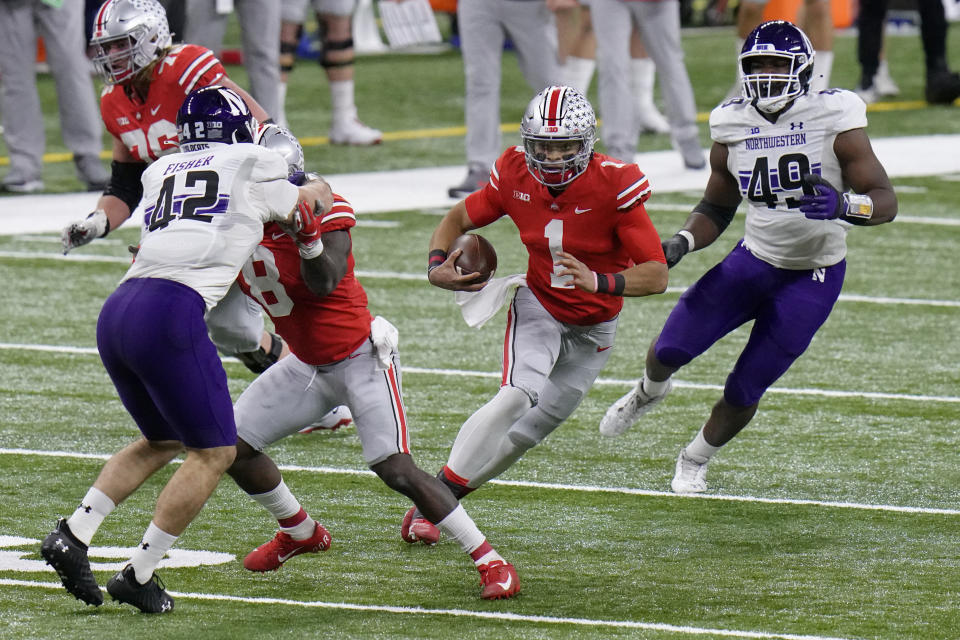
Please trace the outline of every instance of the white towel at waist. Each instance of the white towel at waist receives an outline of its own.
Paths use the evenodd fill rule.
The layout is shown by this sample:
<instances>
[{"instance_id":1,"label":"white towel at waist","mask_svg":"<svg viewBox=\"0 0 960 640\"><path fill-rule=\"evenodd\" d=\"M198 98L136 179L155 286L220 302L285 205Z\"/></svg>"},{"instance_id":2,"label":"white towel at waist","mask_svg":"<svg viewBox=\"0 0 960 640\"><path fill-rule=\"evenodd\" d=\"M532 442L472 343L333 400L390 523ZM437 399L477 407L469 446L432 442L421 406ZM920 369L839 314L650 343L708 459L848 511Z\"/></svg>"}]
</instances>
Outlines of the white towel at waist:
<instances>
[{"instance_id":1,"label":"white towel at waist","mask_svg":"<svg viewBox=\"0 0 960 640\"><path fill-rule=\"evenodd\" d=\"M508 276L491 279L483 289L475 292L455 291L455 301L459 306L465 322L471 327L480 328L498 312L504 305L509 295L519 286L526 286L526 274L516 274Z\"/></svg>"}]
</instances>

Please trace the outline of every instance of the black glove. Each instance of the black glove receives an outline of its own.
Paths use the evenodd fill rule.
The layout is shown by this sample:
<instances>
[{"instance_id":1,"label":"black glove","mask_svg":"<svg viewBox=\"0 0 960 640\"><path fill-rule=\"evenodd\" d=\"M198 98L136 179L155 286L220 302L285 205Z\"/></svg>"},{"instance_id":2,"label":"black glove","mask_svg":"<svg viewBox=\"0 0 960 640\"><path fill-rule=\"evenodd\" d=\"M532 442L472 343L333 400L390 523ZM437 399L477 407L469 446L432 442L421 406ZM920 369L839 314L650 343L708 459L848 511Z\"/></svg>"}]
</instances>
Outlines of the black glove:
<instances>
[{"instance_id":1,"label":"black glove","mask_svg":"<svg viewBox=\"0 0 960 640\"><path fill-rule=\"evenodd\" d=\"M674 236L662 242L662 247L668 268L672 268L681 260L683 256L689 252L689 243L686 237L676 233Z\"/></svg>"}]
</instances>

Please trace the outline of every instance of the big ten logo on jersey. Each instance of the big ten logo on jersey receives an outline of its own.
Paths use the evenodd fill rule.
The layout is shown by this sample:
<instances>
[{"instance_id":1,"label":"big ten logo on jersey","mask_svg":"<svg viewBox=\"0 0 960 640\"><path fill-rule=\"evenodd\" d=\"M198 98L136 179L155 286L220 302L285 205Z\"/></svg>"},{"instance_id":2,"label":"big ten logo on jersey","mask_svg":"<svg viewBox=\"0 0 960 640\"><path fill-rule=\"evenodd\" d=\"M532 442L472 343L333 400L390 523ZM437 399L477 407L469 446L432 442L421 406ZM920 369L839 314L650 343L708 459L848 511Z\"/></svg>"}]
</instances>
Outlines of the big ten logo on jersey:
<instances>
[{"instance_id":1,"label":"big ten logo on jersey","mask_svg":"<svg viewBox=\"0 0 960 640\"><path fill-rule=\"evenodd\" d=\"M35 539L17 536L0 534L0 572L16 572L47 573L52 571L45 561L28 558L35 553L40 541ZM235 558L234 554L200 550L171 549L160 563L159 568L196 567L206 565L220 565L232 562ZM91 558L107 559L106 563L94 561L90 562L92 571L119 571L126 565L134 549L121 547L90 547L87 554Z\"/></svg>"},{"instance_id":2,"label":"big ten logo on jersey","mask_svg":"<svg viewBox=\"0 0 960 640\"><path fill-rule=\"evenodd\" d=\"M518 190L513 190L513 198L526 202L530 202L531 196L527 193L525 193Z\"/></svg>"}]
</instances>

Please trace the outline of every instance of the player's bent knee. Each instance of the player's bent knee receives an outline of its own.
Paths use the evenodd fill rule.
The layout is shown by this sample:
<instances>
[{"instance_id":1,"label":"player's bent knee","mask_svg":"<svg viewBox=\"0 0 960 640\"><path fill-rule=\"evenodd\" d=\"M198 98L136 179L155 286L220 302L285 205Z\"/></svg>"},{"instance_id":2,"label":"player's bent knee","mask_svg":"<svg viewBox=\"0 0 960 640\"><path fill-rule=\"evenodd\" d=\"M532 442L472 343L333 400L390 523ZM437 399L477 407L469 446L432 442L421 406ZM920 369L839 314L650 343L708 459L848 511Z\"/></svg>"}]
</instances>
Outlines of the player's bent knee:
<instances>
[{"instance_id":1,"label":"player's bent knee","mask_svg":"<svg viewBox=\"0 0 960 640\"><path fill-rule=\"evenodd\" d=\"M657 359L660 363L668 367L679 368L689 363L693 358L689 352L675 347L664 346L664 347L657 346L654 352Z\"/></svg>"},{"instance_id":2,"label":"player's bent knee","mask_svg":"<svg viewBox=\"0 0 960 640\"><path fill-rule=\"evenodd\" d=\"M762 388L748 384L746 381L736 379L731 376L728 378L724 388L723 397L726 402L733 407L739 409L744 409L758 403L766 390L766 386Z\"/></svg>"}]
</instances>

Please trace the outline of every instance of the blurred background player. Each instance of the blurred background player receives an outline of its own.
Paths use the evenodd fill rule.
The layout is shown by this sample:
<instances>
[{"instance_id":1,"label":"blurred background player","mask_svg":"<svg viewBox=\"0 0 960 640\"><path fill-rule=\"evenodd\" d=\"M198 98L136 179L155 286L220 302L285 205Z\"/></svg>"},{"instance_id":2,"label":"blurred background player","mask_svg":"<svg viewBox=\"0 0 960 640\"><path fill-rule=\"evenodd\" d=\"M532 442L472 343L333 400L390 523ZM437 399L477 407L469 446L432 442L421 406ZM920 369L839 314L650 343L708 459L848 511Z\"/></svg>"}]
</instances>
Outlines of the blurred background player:
<instances>
[{"instance_id":1,"label":"blurred background player","mask_svg":"<svg viewBox=\"0 0 960 640\"><path fill-rule=\"evenodd\" d=\"M250 92L270 117L276 118L283 108L278 98L280 78L279 70L280 40L280 8L277 0L186 0L186 20L184 41L204 47L219 55L222 49L229 16L235 9L240 27L243 63L248 75Z\"/></svg>"},{"instance_id":2,"label":"blurred background player","mask_svg":"<svg viewBox=\"0 0 960 640\"><path fill-rule=\"evenodd\" d=\"M105 302L96 327L99 355L124 405L143 435L109 459L71 518L60 520L41 545L41 554L57 572L66 590L87 604L100 605L103 599L87 558L87 548L103 520L150 477L185 450L185 458L160 493L151 522L128 564L107 582L107 592L115 599L149 613L172 612L174 602L155 574L156 567L206 502L235 457L237 435L231 398L221 361L207 333L203 315L222 298L263 235L264 223L272 221L291 223L298 209L331 208L333 201L328 185L318 181L298 188L287 182L287 163L278 153L253 144L256 122L240 95L222 86L208 86L188 94L176 118L181 152L164 156L143 173L144 197L135 211L145 219L139 252L116 290Z\"/></svg>"},{"instance_id":3,"label":"blurred background player","mask_svg":"<svg viewBox=\"0 0 960 640\"><path fill-rule=\"evenodd\" d=\"M596 135L596 117L588 100L572 87L552 86L538 93L529 104L520 124L523 147L511 147L498 158L487 186L453 206L434 231L430 243L429 282L437 288L474 292L489 284L470 284L478 274L459 274L454 266L459 250L447 255L446 250L459 235L510 216L530 256L524 285L518 286L507 315L502 384L496 396L472 415L460 428L445 466L438 476L459 499L503 472L563 423L579 405L611 354L624 296L645 296L664 292L668 275L658 235L643 206L650 193L649 183L636 164L624 164L593 151ZM408 541L436 542L438 531L412 509L401 526L401 536Z\"/></svg>"},{"instance_id":4,"label":"blurred background player","mask_svg":"<svg viewBox=\"0 0 960 640\"><path fill-rule=\"evenodd\" d=\"M645 373L637 386L608 409L599 427L606 436L620 435L671 391L671 375L739 326L754 321L751 333L704 426L678 456L671 488L678 493L705 492L707 464L714 454L752 420L764 393L806 349L821 325L826 321L840 293L845 273L846 235L851 225L872 226L889 222L896 216L897 200L885 171L874 153L865 130L867 123L864 102L848 90L811 91L815 51L804 33L790 22L772 21L761 24L747 37L740 58L744 96L724 103L711 112L711 173L703 197L680 231L663 243L667 264L674 267L687 252L711 245L729 224L744 196L748 199L745 236L726 257L683 293L647 353Z\"/></svg>"},{"instance_id":5,"label":"blurred background player","mask_svg":"<svg viewBox=\"0 0 960 640\"><path fill-rule=\"evenodd\" d=\"M568 0L548 0L548 6L553 8L558 32L558 57L560 64L561 84L571 86L587 96L595 70L596 38L591 25L588 1ZM665 134L670 132L670 125L654 103L655 65L648 56L636 28L631 32L630 51L630 86L635 99L636 115L640 132Z\"/></svg>"},{"instance_id":6,"label":"blurred background player","mask_svg":"<svg viewBox=\"0 0 960 640\"><path fill-rule=\"evenodd\" d=\"M396 329L381 317L371 318L365 292L355 276L350 230L357 222L350 204L335 194L333 207L319 212L313 221L297 231L274 224L266 226L262 242L241 270L242 289L262 305L294 352L256 379L237 400L235 411L239 437L237 459L228 471L237 484L276 518L280 528L275 537L246 556L243 566L252 571L275 570L294 555L326 550L332 541L329 532L310 517L290 491L275 464L262 450L267 446L317 420L345 401L354 414L366 464L390 487L411 499L431 521L462 545L480 571L484 599L507 598L520 591L515 569L496 553L457 500L440 481L416 467L410 454L408 428L403 404Z\"/></svg>"},{"instance_id":7,"label":"blurred background player","mask_svg":"<svg viewBox=\"0 0 960 640\"><path fill-rule=\"evenodd\" d=\"M77 0L69 2L45 2L41 0L0 1L0 113L2 117L2 131L9 154L10 166L0 185L0 191L28 193L43 190L43 155L46 141L41 107L36 82L37 35L42 37L50 69L55 81L62 139L72 153L77 175L88 191L103 190L109 176L99 158L102 147L102 128L97 114L96 101L84 39L83 4Z\"/></svg>"},{"instance_id":8,"label":"blurred background player","mask_svg":"<svg viewBox=\"0 0 960 640\"><path fill-rule=\"evenodd\" d=\"M457 13L465 78L465 106L467 174L463 182L448 189L448 196L461 199L487 184L490 168L501 152L500 109L501 67L504 44L508 36L513 45L524 79L533 91L538 91L551 84L559 82L555 28L551 22L548 7L543 0L458 0Z\"/></svg>"},{"instance_id":9,"label":"blurred background player","mask_svg":"<svg viewBox=\"0 0 960 640\"><path fill-rule=\"evenodd\" d=\"M267 113L246 92L226 77L224 68L210 50L191 44L173 46L163 7L154 0L107 0L96 14L91 45L96 49L95 66L106 85L101 96L101 116L113 140L112 174L95 210L83 220L72 223L62 230L63 253L105 236L127 220L142 196L141 176L150 162L178 150L176 115L183 100L192 90L217 83L232 89L242 97L258 121L267 120ZM213 341L224 354L238 357L251 371L260 372L284 354L282 340L265 331L261 311L234 286L206 319Z\"/></svg>"},{"instance_id":10,"label":"blurred background player","mask_svg":"<svg viewBox=\"0 0 960 640\"><path fill-rule=\"evenodd\" d=\"M630 87L631 51L631 32L638 31L648 54L655 64L671 130L671 143L680 153L685 169L702 169L707 163L700 143L693 89L685 66L680 34L680 8L678 0L590 0L591 19L597 38L597 61L599 80L599 105L604 124L602 136L608 155L631 163L636 152L640 125L636 113L636 102Z\"/></svg>"},{"instance_id":11,"label":"blurred background player","mask_svg":"<svg viewBox=\"0 0 960 640\"><path fill-rule=\"evenodd\" d=\"M950 71L946 55L948 25L946 19L944 6L940 0L918 0L917 5L920 15L920 33L923 45L926 75L925 98L930 104L950 104L960 96L960 74ZM884 90L880 53L882 48L884 27L888 4L888 0L862 0L860 4L860 16L858 20L858 60L861 66L861 78L857 92L866 103L875 102L879 96L890 94Z\"/></svg>"},{"instance_id":12,"label":"blurred background player","mask_svg":"<svg viewBox=\"0 0 960 640\"><path fill-rule=\"evenodd\" d=\"M830 0L804 0L802 20L797 21L802 24L812 43L816 53L816 65L810 82L811 90L815 92L829 88L834 56L833 50L834 28ZM737 12L737 37L736 50L739 53L747 36L760 24L764 21L764 13L769 0L741 0ZM727 97L735 97L741 94L740 71L738 67L738 78ZM862 2L858 24L863 20L865 8Z\"/></svg>"},{"instance_id":13,"label":"blurred background player","mask_svg":"<svg viewBox=\"0 0 960 640\"><path fill-rule=\"evenodd\" d=\"M329 137L331 144L366 146L381 143L383 135L381 131L368 126L359 120L355 103L354 68L355 55L352 34L352 16L357 0L280 0L282 19L280 35L280 82L279 86L277 120L286 127L287 120L284 108L289 78L294 66L297 48L302 34L308 3L312 4L317 18L321 48L320 62L328 79L331 99L331 125Z\"/></svg>"}]
</instances>

